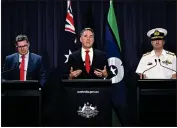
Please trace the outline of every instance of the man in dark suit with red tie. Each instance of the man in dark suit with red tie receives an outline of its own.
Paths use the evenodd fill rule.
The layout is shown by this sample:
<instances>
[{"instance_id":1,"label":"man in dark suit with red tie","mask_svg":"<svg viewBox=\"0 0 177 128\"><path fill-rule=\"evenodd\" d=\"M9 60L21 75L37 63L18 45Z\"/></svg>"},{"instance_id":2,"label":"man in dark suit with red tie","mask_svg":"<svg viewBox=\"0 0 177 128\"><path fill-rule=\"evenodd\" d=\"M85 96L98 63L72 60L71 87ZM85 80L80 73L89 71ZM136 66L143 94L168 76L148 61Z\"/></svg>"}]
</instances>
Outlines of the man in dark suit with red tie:
<instances>
[{"instance_id":1,"label":"man in dark suit with red tie","mask_svg":"<svg viewBox=\"0 0 177 128\"><path fill-rule=\"evenodd\" d=\"M28 39L26 35L18 35L16 38L16 44L15 44L18 51L18 53L15 53L6 57L4 68L4 73L2 73L2 78L6 80L19 80L23 81L30 80L38 80L42 86L46 83L46 72L43 65L42 58L41 56L30 52L29 50L30 44Z\"/></svg>"},{"instance_id":2,"label":"man in dark suit with red tie","mask_svg":"<svg viewBox=\"0 0 177 128\"><path fill-rule=\"evenodd\" d=\"M81 31L80 37L80 41L82 44L82 48L70 55L69 58L68 63L70 72L69 75L69 79L76 79L74 78L83 79L88 79L86 78L93 79L101 79L105 78L109 79L113 77L113 75L109 68L107 58L105 53L99 50L92 48L94 41L94 31L90 28L85 28L85 29Z\"/></svg>"}]
</instances>

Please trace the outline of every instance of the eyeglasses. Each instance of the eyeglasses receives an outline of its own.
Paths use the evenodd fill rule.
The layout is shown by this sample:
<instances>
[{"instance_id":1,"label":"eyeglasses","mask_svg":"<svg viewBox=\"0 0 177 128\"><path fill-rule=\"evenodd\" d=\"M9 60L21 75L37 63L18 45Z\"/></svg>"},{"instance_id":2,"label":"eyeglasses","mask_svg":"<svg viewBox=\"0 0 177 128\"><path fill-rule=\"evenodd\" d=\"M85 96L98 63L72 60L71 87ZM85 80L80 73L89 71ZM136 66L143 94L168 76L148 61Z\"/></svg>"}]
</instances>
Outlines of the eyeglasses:
<instances>
[{"instance_id":1,"label":"eyeglasses","mask_svg":"<svg viewBox=\"0 0 177 128\"><path fill-rule=\"evenodd\" d=\"M29 45L25 45L21 46L15 46L18 48L24 48L28 46Z\"/></svg>"}]
</instances>

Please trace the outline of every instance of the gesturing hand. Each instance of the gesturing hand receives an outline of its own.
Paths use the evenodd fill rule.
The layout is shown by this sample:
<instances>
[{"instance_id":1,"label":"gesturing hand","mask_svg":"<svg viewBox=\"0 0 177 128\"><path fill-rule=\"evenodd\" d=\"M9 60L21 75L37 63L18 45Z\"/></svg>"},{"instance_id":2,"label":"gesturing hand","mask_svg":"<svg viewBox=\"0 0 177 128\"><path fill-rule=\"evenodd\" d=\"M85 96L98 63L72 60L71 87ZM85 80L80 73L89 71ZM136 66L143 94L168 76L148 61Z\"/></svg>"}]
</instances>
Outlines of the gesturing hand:
<instances>
[{"instance_id":1,"label":"gesturing hand","mask_svg":"<svg viewBox=\"0 0 177 128\"><path fill-rule=\"evenodd\" d=\"M80 74L81 74L82 70L77 70L73 71L73 67L72 66L70 70L69 79L77 78Z\"/></svg>"},{"instance_id":2,"label":"gesturing hand","mask_svg":"<svg viewBox=\"0 0 177 128\"><path fill-rule=\"evenodd\" d=\"M105 65L103 70L99 69L95 69L94 72L94 74L99 77L107 77L108 75L107 70Z\"/></svg>"}]
</instances>

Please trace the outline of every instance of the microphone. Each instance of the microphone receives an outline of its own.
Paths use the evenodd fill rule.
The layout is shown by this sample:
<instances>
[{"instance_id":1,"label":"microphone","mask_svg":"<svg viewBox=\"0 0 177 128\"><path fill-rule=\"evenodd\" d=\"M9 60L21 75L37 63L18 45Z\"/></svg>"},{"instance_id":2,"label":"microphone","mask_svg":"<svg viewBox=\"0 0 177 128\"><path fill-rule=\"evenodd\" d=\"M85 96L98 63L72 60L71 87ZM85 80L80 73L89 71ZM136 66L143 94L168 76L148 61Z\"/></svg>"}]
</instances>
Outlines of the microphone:
<instances>
[{"instance_id":1,"label":"microphone","mask_svg":"<svg viewBox=\"0 0 177 128\"><path fill-rule=\"evenodd\" d=\"M177 71L174 70L170 68L166 67L162 65L161 64L161 60L159 58L158 60L161 66L172 71L176 72L177 74Z\"/></svg>"},{"instance_id":2,"label":"microphone","mask_svg":"<svg viewBox=\"0 0 177 128\"><path fill-rule=\"evenodd\" d=\"M19 65L14 67L16 68L12 68L8 70L1 72L1 75L5 73L9 72L18 68L21 63L20 61L18 64Z\"/></svg>"},{"instance_id":3,"label":"microphone","mask_svg":"<svg viewBox=\"0 0 177 128\"><path fill-rule=\"evenodd\" d=\"M145 70L142 74L143 74L147 71L153 68L157 65L157 60L155 58L155 62L156 64L155 65Z\"/></svg>"}]
</instances>

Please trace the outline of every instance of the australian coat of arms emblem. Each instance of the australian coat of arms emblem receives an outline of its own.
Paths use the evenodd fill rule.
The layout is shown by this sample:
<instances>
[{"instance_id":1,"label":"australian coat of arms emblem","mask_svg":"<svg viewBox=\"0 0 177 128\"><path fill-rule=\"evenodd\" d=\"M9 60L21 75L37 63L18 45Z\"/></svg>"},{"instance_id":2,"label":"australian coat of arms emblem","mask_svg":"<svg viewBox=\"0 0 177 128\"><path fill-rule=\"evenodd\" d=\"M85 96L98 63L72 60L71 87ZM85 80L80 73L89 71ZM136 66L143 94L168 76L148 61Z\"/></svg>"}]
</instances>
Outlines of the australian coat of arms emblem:
<instances>
[{"instance_id":1,"label":"australian coat of arms emblem","mask_svg":"<svg viewBox=\"0 0 177 128\"><path fill-rule=\"evenodd\" d=\"M88 101L86 104L85 102L83 107L79 107L79 110L77 111L78 115L81 115L82 117L89 118L93 117L97 115L99 111L98 112L96 105L94 108L91 103L90 105Z\"/></svg>"}]
</instances>

